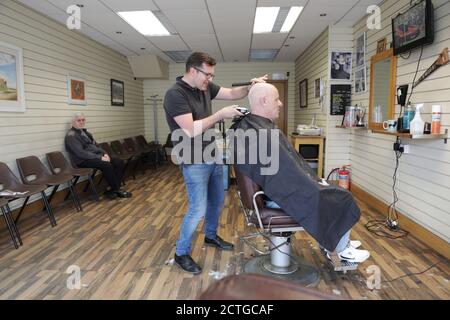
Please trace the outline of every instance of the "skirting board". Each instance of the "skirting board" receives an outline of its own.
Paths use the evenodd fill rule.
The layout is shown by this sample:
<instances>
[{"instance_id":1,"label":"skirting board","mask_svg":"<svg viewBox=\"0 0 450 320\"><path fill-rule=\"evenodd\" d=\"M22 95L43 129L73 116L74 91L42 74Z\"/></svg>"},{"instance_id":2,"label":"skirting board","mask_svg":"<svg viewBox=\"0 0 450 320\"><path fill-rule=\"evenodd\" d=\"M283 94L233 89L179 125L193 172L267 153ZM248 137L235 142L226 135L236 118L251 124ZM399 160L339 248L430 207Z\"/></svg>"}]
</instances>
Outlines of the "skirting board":
<instances>
[{"instance_id":1,"label":"skirting board","mask_svg":"<svg viewBox=\"0 0 450 320\"><path fill-rule=\"evenodd\" d=\"M399 223L401 228L407 231L412 235L427 245L446 258L450 260L450 244L436 235L409 218L400 212L398 213ZM384 215L387 215L388 209L388 205L356 185L357 184L351 183L351 191L353 195L362 200L370 206Z\"/></svg>"}]
</instances>

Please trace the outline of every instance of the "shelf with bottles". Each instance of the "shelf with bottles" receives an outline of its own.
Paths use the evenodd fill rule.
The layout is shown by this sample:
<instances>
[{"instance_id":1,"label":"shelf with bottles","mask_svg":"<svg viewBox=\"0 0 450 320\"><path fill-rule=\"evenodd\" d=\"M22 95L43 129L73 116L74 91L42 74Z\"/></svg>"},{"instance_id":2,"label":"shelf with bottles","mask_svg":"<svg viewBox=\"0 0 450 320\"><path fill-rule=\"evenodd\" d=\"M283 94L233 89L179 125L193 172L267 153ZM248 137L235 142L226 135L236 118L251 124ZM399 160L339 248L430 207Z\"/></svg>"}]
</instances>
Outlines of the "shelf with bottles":
<instances>
[{"instance_id":1,"label":"shelf with bottles","mask_svg":"<svg viewBox=\"0 0 450 320\"><path fill-rule=\"evenodd\" d=\"M423 140L432 140L443 139L445 144L446 142L447 144L448 134L448 128L447 130L446 128L444 133L436 134L419 134L419 135L407 133L396 132L392 132L385 130L378 130L372 129L372 132L375 133L391 135L399 137L404 139Z\"/></svg>"}]
</instances>

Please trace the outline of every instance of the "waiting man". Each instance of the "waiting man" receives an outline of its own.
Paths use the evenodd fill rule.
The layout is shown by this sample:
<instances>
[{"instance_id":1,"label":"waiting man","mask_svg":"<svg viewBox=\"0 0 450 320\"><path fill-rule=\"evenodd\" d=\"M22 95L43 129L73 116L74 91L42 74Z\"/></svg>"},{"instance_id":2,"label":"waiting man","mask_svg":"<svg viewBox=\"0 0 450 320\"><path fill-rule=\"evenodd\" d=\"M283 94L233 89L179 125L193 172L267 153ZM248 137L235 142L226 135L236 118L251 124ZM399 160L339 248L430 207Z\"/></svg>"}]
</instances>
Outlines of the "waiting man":
<instances>
[{"instance_id":1,"label":"waiting man","mask_svg":"<svg viewBox=\"0 0 450 320\"><path fill-rule=\"evenodd\" d=\"M65 147L73 162L77 166L83 168L94 168L102 171L103 175L110 187L104 194L108 198L113 199L119 197L124 198L128 198L132 196L131 192L127 192L120 189L124 167L124 163L122 159L113 158L98 146L91 133L89 133L85 127L86 122L86 118L84 114L80 112L75 114L72 121L72 127L67 133L65 137Z\"/></svg>"}]
</instances>

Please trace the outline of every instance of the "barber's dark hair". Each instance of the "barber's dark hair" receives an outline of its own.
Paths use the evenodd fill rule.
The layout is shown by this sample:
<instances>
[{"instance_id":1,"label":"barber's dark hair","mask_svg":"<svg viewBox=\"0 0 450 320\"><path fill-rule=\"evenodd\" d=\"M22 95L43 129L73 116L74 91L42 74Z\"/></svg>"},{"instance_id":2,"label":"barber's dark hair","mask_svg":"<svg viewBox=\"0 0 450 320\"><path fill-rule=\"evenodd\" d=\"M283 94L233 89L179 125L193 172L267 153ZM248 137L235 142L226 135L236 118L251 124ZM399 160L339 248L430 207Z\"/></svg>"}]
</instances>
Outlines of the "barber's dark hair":
<instances>
[{"instance_id":1,"label":"barber's dark hair","mask_svg":"<svg viewBox=\"0 0 450 320\"><path fill-rule=\"evenodd\" d=\"M195 52L190 55L186 62L186 72L189 72L190 67L201 67L203 63L204 63L210 66L215 66L216 64L216 60L208 54L203 52Z\"/></svg>"}]
</instances>

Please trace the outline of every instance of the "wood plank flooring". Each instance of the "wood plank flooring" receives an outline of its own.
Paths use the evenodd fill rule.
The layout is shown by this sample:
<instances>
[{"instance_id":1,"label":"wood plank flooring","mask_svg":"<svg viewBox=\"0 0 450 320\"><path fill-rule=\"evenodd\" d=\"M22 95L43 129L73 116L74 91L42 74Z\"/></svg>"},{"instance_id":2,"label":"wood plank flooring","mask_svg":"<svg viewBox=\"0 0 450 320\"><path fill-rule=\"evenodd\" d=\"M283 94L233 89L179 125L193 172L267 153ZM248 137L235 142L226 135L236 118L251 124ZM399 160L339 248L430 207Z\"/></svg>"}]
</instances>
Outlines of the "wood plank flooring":
<instances>
[{"instance_id":1,"label":"wood plank flooring","mask_svg":"<svg viewBox=\"0 0 450 320\"><path fill-rule=\"evenodd\" d=\"M36 213L22 220L18 226L25 245L15 251L5 227L0 230L0 299L194 299L217 279L226 275L242 272L243 265L254 254L238 237L254 232L253 228L247 226L239 205L234 185L227 193L218 234L235 244L235 250L222 252L213 248L203 246L203 236L200 225L194 242L192 255L203 268L202 274L195 276L183 272L176 266L172 265L180 223L187 208L187 201L182 177L177 167L170 164L156 170L147 170L145 175L140 174L137 179L127 181L126 190L133 192L133 198L129 199L93 201L86 197L82 199L84 211L77 214L69 201L53 208L58 224L55 228L51 227L44 213ZM359 239L372 256L356 270L345 275L332 271L315 241L304 232L297 233L293 239L294 253L301 256L319 268L322 277L317 289L325 293L352 299L450 299L450 266L448 261L444 261L420 275L413 275L389 282L408 273L421 272L444 258L410 235L405 239L391 240L374 236L363 227L368 219L381 218L380 214L358 201L363 213L361 220L353 230L351 239ZM372 265L380 266L382 283L380 290L368 290L366 280L370 275L365 269ZM68 289L67 283L73 275L66 273L69 266L78 266L81 271L81 289ZM263 238L256 240L264 247Z\"/></svg>"}]
</instances>

